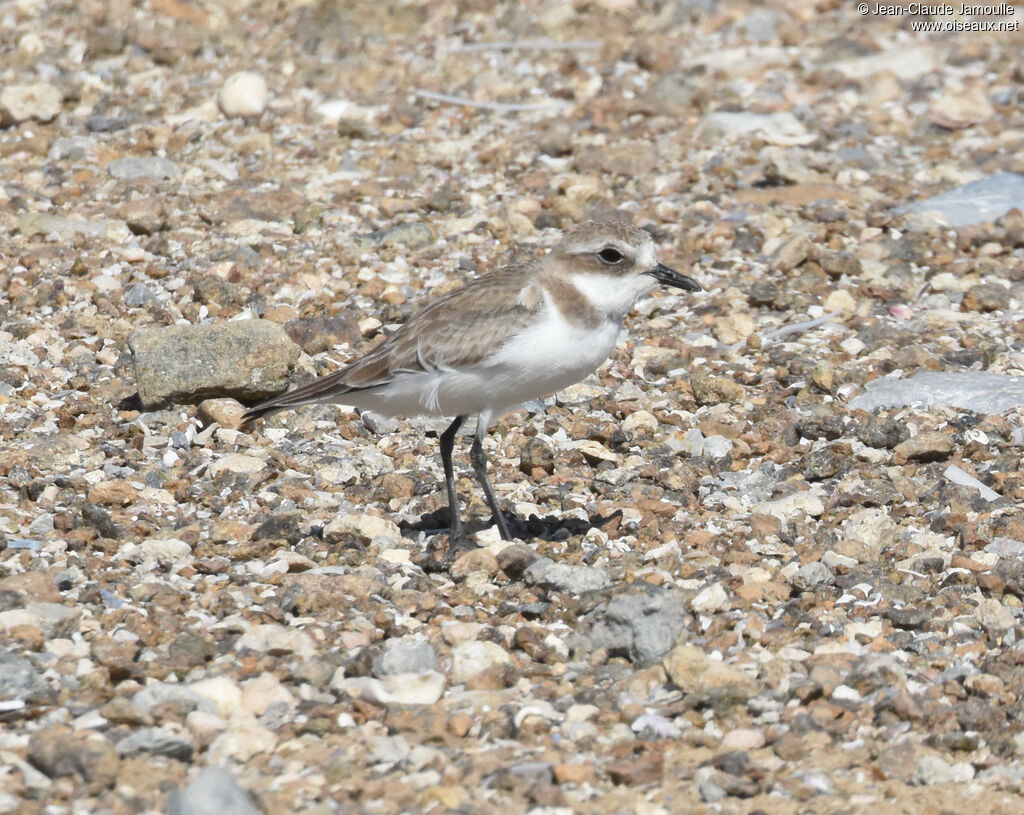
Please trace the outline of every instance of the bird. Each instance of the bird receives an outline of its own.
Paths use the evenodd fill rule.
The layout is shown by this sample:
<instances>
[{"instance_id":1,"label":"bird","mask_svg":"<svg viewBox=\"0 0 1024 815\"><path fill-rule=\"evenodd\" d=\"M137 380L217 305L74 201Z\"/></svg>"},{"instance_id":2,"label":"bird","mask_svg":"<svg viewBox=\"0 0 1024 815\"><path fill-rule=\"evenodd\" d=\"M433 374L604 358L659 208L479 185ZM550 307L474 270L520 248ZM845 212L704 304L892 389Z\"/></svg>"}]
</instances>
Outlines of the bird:
<instances>
[{"instance_id":1,"label":"bird","mask_svg":"<svg viewBox=\"0 0 1024 815\"><path fill-rule=\"evenodd\" d=\"M319 377L249 408L243 416L243 427L258 417L308 404L340 403L387 416L455 417L438 439L449 508L450 541L466 540L458 503L452 457L457 434L470 415L477 419L469 457L502 539L513 539L488 477L488 460L482 443L495 419L525 402L555 393L595 372L618 344L625 316L639 299L660 285L690 292L702 291L699 282L660 263L652 236L622 217L584 222L564 234L545 256L487 272L431 302L364 355L337 371Z\"/></svg>"}]
</instances>

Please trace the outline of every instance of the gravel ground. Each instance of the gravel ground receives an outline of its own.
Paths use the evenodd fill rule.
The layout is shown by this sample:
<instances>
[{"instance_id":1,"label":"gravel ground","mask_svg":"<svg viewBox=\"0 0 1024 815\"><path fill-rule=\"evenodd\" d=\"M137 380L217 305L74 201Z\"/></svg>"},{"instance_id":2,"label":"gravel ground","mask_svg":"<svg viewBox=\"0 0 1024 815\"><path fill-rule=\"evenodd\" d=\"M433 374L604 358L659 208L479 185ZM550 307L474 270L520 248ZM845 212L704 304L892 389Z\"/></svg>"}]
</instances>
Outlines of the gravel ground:
<instances>
[{"instance_id":1,"label":"gravel ground","mask_svg":"<svg viewBox=\"0 0 1024 815\"><path fill-rule=\"evenodd\" d=\"M1024 810L1024 534L1021 400L1008 388L996 414L986 412L987 384L974 402L937 397L863 410L854 401L874 379L940 372L954 393L972 371L1020 375L1024 287L1024 41L1019 31L913 34L910 16L860 14L853 3L602 0L592 3L268 3L3 0L0 69L0 736L0 812L35 813L596 813L1019 812ZM435 422L381 419L332 405L283 414L242 433L239 402L345 362L438 293L508 260L541 252L576 222L616 210L653 232L665 262L700 279L703 295L656 294L629 317L629 338L594 377L498 422L487 444L498 498L518 516L516 544L498 542L460 444L456 461L479 549L448 551Z\"/></svg>"}]
</instances>

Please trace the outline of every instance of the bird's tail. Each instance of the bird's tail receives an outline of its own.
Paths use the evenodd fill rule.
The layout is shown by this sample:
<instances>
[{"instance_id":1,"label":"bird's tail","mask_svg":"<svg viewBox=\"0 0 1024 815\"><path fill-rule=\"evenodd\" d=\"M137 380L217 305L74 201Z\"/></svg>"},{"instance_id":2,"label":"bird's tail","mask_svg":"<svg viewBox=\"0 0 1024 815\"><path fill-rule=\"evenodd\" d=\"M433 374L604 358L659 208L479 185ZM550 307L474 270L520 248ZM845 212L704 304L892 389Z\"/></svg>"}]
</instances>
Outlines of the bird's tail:
<instances>
[{"instance_id":1,"label":"bird's tail","mask_svg":"<svg viewBox=\"0 0 1024 815\"><path fill-rule=\"evenodd\" d=\"M254 420L284 410L310 404L339 401L339 397L352 390L359 390L346 385L341 375L347 372L343 369L327 376L320 377L249 408L243 416L242 421L243 429Z\"/></svg>"}]
</instances>

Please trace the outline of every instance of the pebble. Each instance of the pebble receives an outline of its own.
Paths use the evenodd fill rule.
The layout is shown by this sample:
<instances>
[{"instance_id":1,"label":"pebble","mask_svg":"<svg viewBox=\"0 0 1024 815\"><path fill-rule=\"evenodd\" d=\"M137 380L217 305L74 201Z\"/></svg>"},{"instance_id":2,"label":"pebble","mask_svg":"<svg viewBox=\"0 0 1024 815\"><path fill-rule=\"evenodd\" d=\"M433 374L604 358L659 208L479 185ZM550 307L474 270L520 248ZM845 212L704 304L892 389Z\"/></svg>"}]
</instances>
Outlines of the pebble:
<instances>
[{"instance_id":1,"label":"pebble","mask_svg":"<svg viewBox=\"0 0 1024 815\"><path fill-rule=\"evenodd\" d=\"M256 807L249 796L239 784L231 770L227 767L209 766L200 770L184 790L174 789L168 794L167 807L167 815L262 815L261 810Z\"/></svg>"},{"instance_id":2,"label":"pebble","mask_svg":"<svg viewBox=\"0 0 1024 815\"><path fill-rule=\"evenodd\" d=\"M114 160L107 167L108 173L114 178L122 180L131 180L148 178L159 181L173 179L181 175L181 171L176 163L164 157L153 156L151 157L132 157Z\"/></svg>"},{"instance_id":3,"label":"pebble","mask_svg":"<svg viewBox=\"0 0 1024 815\"><path fill-rule=\"evenodd\" d=\"M299 350L278 325L265 320L243 320L219 324L140 329L128 337L140 399L145 409L151 410L177 403L197 403L212 397L231 397L243 401L257 401L287 389L291 372L299 356Z\"/></svg>"},{"instance_id":4,"label":"pebble","mask_svg":"<svg viewBox=\"0 0 1024 815\"><path fill-rule=\"evenodd\" d=\"M819 561L814 561L800 567L790 580L791 585L799 591L813 591L822 587L831 585L836 581L829 568Z\"/></svg>"},{"instance_id":5,"label":"pebble","mask_svg":"<svg viewBox=\"0 0 1024 815\"><path fill-rule=\"evenodd\" d=\"M236 640L235 649L241 651L247 649L260 653L273 654L293 654L301 658L310 658L316 651L316 647L311 637L302 630L274 624L259 624L251 627Z\"/></svg>"},{"instance_id":6,"label":"pebble","mask_svg":"<svg viewBox=\"0 0 1024 815\"><path fill-rule=\"evenodd\" d=\"M191 736L179 727L169 725L164 726L136 729L115 744L119 756L126 757L144 754L164 756L186 762L190 760L195 750L195 746Z\"/></svg>"},{"instance_id":7,"label":"pebble","mask_svg":"<svg viewBox=\"0 0 1024 815\"><path fill-rule=\"evenodd\" d=\"M437 671L426 671L418 673L394 674L387 675L380 679L369 677L356 677L352 678L336 677L331 682L332 689L345 693L352 697L382 704L415 705L431 705L437 703L444 693L446 682L445 675Z\"/></svg>"},{"instance_id":8,"label":"pebble","mask_svg":"<svg viewBox=\"0 0 1024 815\"><path fill-rule=\"evenodd\" d=\"M59 725L55 725L37 731L28 739L27 754L28 761L52 779L66 778L81 779L89 793L95 795L113 786L116 779L120 763L115 747L104 739L72 734L69 728Z\"/></svg>"},{"instance_id":9,"label":"pebble","mask_svg":"<svg viewBox=\"0 0 1024 815\"><path fill-rule=\"evenodd\" d=\"M735 139L755 134L768 143L784 146L796 146L810 144L816 140L817 136L809 131L793 114L787 111L765 114L744 112L717 112L706 114L698 127L698 131L706 140Z\"/></svg>"},{"instance_id":10,"label":"pebble","mask_svg":"<svg viewBox=\"0 0 1024 815\"><path fill-rule=\"evenodd\" d=\"M50 122L60 114L63 108L63 95L58 87L48 82L37 82L23 85L10 84L0 89L0 123L7 126L33 120L40 122Z\"/></svg>"},{"instance_id":11,"label":"pebble","mask_svg":"<svg viewBox=\"0 0 1024 815\"><path fill-rule=\"evenodd\" d=\"M923 785L962 783L971 781L975 775L975 771L972 765L966 762L958 762L951 764L940 756L932 754L927 754L920 759L914 774L914 782Z\"/></svg>"},{"instance_id":12,"label":"pebble","mask_svg":"<svg viewBox=\"0 0 1024 815\"><path fill-rule=\"evenodd\" d=\"M696 613L711 613L728 610L731 606L727 592L721 583L713 583L702 590L691 600L691 609Z\"/></svg>"},{"instance_id":13,"label":"pebble","mask_svg":"<svg viewBox=\"0 0 1024 815\"><path fill-rule=\"evenodd\" d=\"M188 543L182 540L173 538L150 538L139 544L139 554L144 562L153 562L160 565L167 566L190 562L192 558L192 548Z\"/></svg>"},{"instance_id":14,"label":"pebble","mask_svg":"<svg viewBox=\"0 0 1024 815\"><path fill-rule=\"evenodd\" d=\"M675 646L666 656L663 665L670 679L683 693L704 695L724 692L749 697L755 692L755 684L743 671L711 658L700 648L684 644Z\"/></svg>"},{"instance_id":15,"label":"pebble","mask_svg":"<svg viewBox=\"0 0 1024 815\"><path fill-rule=\"evenodd\" d=\"M687 625L686 603L682 594L643 583L639 583L611 598L603 612L598 614L590 634L594 648L604 648L613 653L625 653L634 661L642 665L649 665L663 658L673 646Z\"/></svg>"},{"instance_id":16,"label":"pebble","mask_svg":"<svg viewBox=\"0 0 1024 815\"><path fill-rule=\"evenodd\" d=\"M52 704L56 699L56 694L42 676L30 662L5 648L0 648L0 699L8 700L19 699L30 705L41 705Z\"/></svg>"},{"instance_id":17,"label":"pebble","mask_svg":"<svg viewBox=\"0 0 1024 815\"><path fill-rule=\"evenodd\" d=\"M372 665L373 675L379 678L394 674L416 674L426 671L436 671L438 667L437 653L429 643L419 640L391 640L386 645L383 651L374 658Z\"/></svg>"},{"instance_id":18,"label":"pebble","mask_svg":"<svg viewBox=\"0 0 1024 815\"><path fill-rule=\"evenodd\" d=\"M232 678L225 676L220 676L201 680L191 683L188 687L189 692L211 703L214 708L204 711L208 713L216 712L225 718L229 718L241 709L242 697L242 691L238 683Z\"/></svg>"},{"instance_id":19,"label":"pebble","mask_svg":"<svg viewBox=\"0 0 1024 815\"><path fill-rule=\"evenodd\" d=\"M902 442L893 449L892 464L904 464L910 461L927 462L944 460L952 453L955 447L955 442L950 434L940 431L923 431L917 435Z\"/></svg>"},{"instance_id":20,"label":"pebble","mask_svg":"<svg viewBox=\"0 0 1024 815\"><path fill-rule=\"evenodd\" d=\"M938 213L950 226L959 227L994 221L1014 208L1024 208L1024 175L1012 172L1000 171L959 186L947 192L929 197L896 211L902 213Z\"/></svg>"},{"instance_id":21,"label":"pebble","mask_svg":"<svg viewBox=\"0 0 1024 815\"><path fill-rule=\"evenodd\" d=\"M452 662L451 681L461 683L492 667L508 664L511 659L507 651L495 643L487 641L469 641L456 646L452 651Z\"/></svg>"},{"instance_id":22,"label":"pebble","mask_svg":"<svg viewBox=\"0 0 1024 815\"><path fill-rule=\"evenodd\" d=\"M385 540L395 544L402 540L402 534L397 524L390 520L373 515L355 514L349 514L333 520L324 528L324 538L329 542L338 542L350 539L354 539L366 544L379 540Z\"/></svg>"},{"instance_id":23,"label":"pebble","mask_svg":"<svg viewBox=\"0 0 1024 815\"><path fill-rule=\"evenodd\" d=\"M529 583L546 587L553 590L576 594L601 589L610 584L607 575L603 570L587 566L580 566L556 562L546 558L537 558L523 571L524 579Z\"/></svg>"},{"instance_id":24,"label":"pebble","mask_svg":"<svg viewBox=\"0 0 1024 815\"><path fill-rule=\"evenodd\" d=\"M244 762L258 755L270 753L276 748L278 741L277 736L268 728L252 723L239 722L231 725L211 743L206 753L212 762L227 763L228 759L238 762Z\"/></svg>"},{"instance_id":25,"label":"pebble","mask_svg":"<svg viewBox=\"0 0 1024 815\"><path fill-rule=\"evenodd\" d=\"M231 453L217 459L210 464L208 472L211 478L216 478L223 473L258 473L267 467L266 462L257 457L238 453Z\"/></svg>"},{"instance_id":26,"label":"pebble","mask_svg":"<svg viewBox=\"0 0 1024 815\"><path fill-rule=\"evenodd\" d=\"M217 100L220 109L227 117L244 116L257 116L263 113L268 103L269 93L266 81L262 75L251 71L239 71L227 78L219 90Z\"/></svg>"}]
</instances>

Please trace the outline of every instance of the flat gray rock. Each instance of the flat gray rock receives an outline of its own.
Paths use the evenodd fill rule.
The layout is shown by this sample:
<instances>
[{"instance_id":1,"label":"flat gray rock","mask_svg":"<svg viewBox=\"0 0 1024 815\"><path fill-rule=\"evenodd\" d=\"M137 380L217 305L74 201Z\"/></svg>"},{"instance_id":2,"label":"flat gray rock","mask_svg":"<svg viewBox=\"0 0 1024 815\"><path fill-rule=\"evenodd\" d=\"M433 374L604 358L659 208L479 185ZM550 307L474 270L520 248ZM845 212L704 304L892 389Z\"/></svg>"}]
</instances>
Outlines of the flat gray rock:
<instances>
[{"instance_id":1,"label":"flat gray rock","mask_svg":"<svg viewBox=\"0 0 1024 815\"><path fill-rule=\"evenodd\" d=\"M533 562L525 571L524 576L528 583L556 590L575 594L602 589L609 585L609 580L604 570L586 566L557 563L547 558L542 557Z\"/></svg>"},{"instance_id":2,"label":"flat gray rock","mask_svg":"<svg viewBox=\"0 0 1024 815\"><path fill-rule=\"evenodd\" d=\"M261 811L254 805L247 794L236 781L233 774L226 767L214 766L202 770L184 791L174 790L168 795L166 815L262 815Z\"/></svg>"},{"instance_id":3,"label":"flat gray rock","mask_svg":"<svg viewBox=\"0 0 1024 815\"><path fill-rule=\"evenodd\" d=\"M20 699L31 704L53 704L56 700L56 694L28 660L24 659L5 649L0 649L0 700Z\"/></svg>"},{"instance_id":4,"label":"flat gray rock","mask_svg":"<svg viewBox=\"0 0 1024 815\"><path fill-rule=\"evenodd\" d=\"M634 662L643 665L651 664L663 658L673 647L689 620L685 605L685 599L681 593L646 584L640 583L610 599L604 612L594 625L589 638L595 648L607 648L610 653L627 655Z\"/></svg>"},{"instance_id":5,"label":"flat gray rock","mask_svg":"<svg viewBox=\"0 0 1024 815\"><path fill-rule=\"evenodd\" d=\"M266 398L286 389L301 350L288 337L280 325L266 320L239 320L225 323L148 328L134 332L129 338L140 398L144 409L151 410L181 403L197 403L209 398L231 397L244 401Z\"/></svg>"},{"instance_id":6,"label":"flat gray rock","mask_svg":"<svg viewBox=\"0 0 1024 815\"><path fill-rule=\"evenodd\" d=\"M112 161L107 168L109 174L115 178L125 180L141 178L152 178L158 180L164 180L178 177L182 173L177 164L169 159L161 157L129 157Z\"/></svg>"},{"instance_id":7,"label":"flat gray rock","mask_svg":"<svg viewBox=\"0 0 1024 815\"><path fill-rule=\"evenodd\" d=\"M954 227L965 226L995 221L1013 208L1024 208L1024 176L1010 172L998 172L991 175L963 185L954 189L896 210L897 214L938 212Z\"/></svg>"},{"instance_id":8,"label":"flat gray rock","mask_svg":"<svg viewBox=\"0 0 1024 815\"><path fill-rule=\"evenodd\" d=\"M437 670L438 666L437 653L431 645L424 641L410 641L400 640L389 643L382 652L372 662L372 674L378 678L388 675L415 673L431 670Z\"/></svg>"},{"instance_id":9,"label":"flat gray rock","mask_svg":"<svg viewBox=\"0 0 1024 815\"><path fill-rule=\"evenodd\" d=\"M959 371L955 372L925 371L906 379L880 378L867 383L865 392L849 402L850 408L870 411L877 408L900 407L917 404L926 409L944 405L984 414L1002 413L1024 403L1024 379L986 371Z\"/></svg>"}]
</instances>

